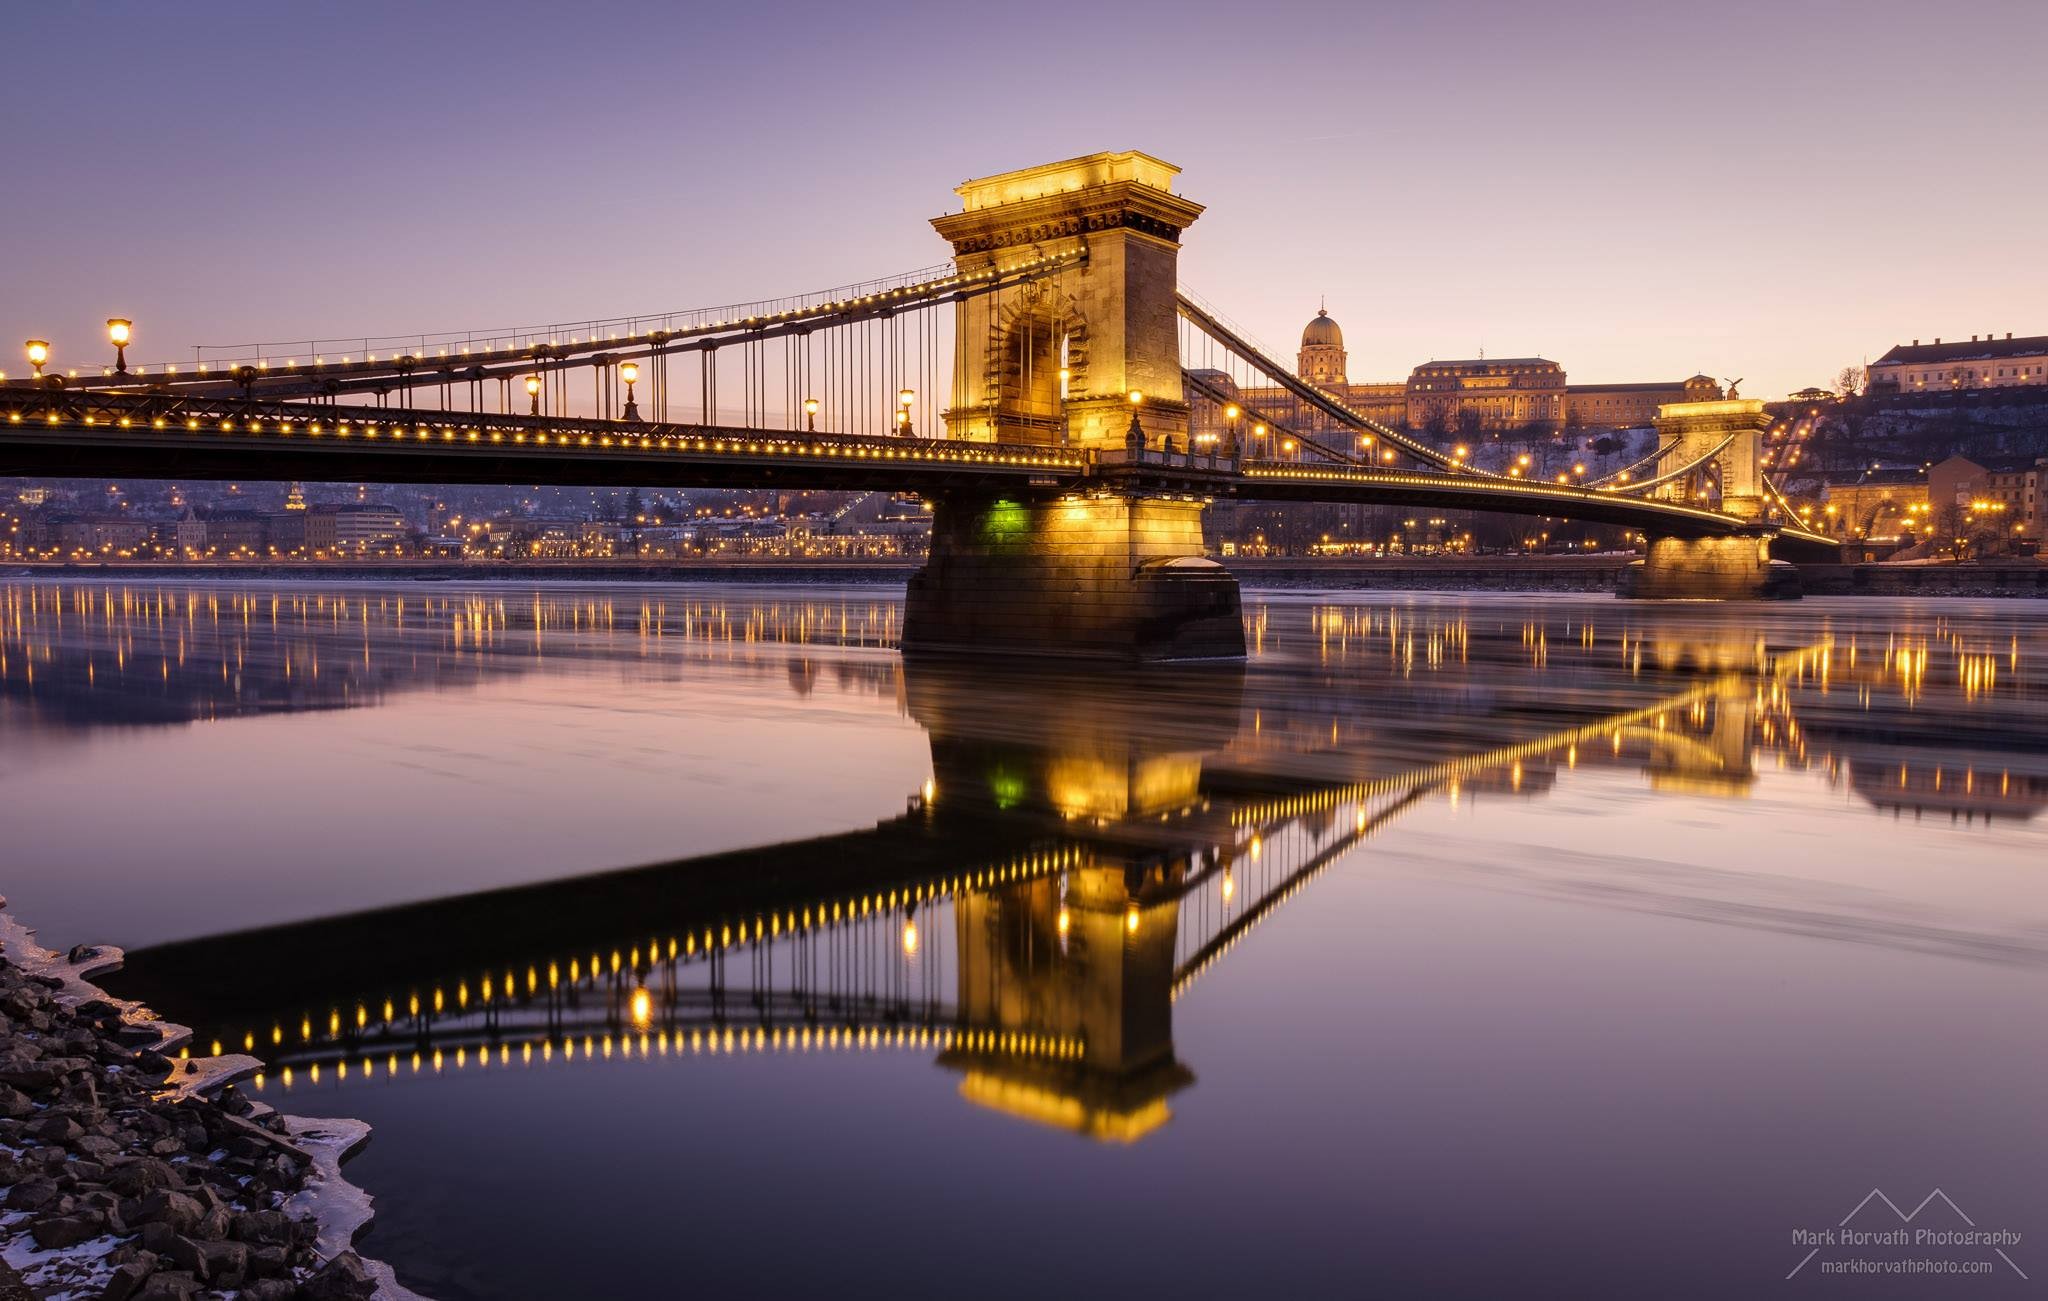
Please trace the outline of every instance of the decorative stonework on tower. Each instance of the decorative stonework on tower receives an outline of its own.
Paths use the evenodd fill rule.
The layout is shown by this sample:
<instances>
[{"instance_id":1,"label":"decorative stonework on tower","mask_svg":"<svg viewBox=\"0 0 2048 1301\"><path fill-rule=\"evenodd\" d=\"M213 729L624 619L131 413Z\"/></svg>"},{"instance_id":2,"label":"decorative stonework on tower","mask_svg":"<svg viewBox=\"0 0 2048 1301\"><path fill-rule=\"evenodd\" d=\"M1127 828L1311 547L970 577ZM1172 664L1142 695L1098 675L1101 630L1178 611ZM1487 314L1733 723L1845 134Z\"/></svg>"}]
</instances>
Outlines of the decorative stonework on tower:
<instances>
[{"instance_id":1,"label":"decorative stonework on tower","mask_svg":"<svg viewBox=\"0 0 2048 1301\"><path fill-rule=\"evenodd\" d=\"M964 210L932 220L933 226L953 247L956 266L964 273L1004 267L1036 257L1082 254L1085 260L1017 289L964 299L957 305L955 381L950 405L943 414L950 438L1121 448L1130 422L1129 391L1144 393L1143 424L1150 444L1185 448L1189 414L1181 382L1176 300L1178 236L1204 209L1171 191L1178 168L1138 151L1100 153L970 181L956 188Z\"/></svg>"},{"instance_id":2,"label":"decorative stonework on tower","mask_svg":"<svg viewBox=\"0 0 2048 1301\"><path fill-rule=\"evenodd\" d=\"M1764 512L1761 460L1762 434L1772 421L1761 400L1736 398L1661 405L1654 423L1662 449L1657 471L1661 475L1675 471L1711 455L1711 459L1660 488L1660 495L1690 502L1701 491L1711 466L1718 474L1722 510L1749 520L1760 519Z\"/></svg>"}]
</instances>

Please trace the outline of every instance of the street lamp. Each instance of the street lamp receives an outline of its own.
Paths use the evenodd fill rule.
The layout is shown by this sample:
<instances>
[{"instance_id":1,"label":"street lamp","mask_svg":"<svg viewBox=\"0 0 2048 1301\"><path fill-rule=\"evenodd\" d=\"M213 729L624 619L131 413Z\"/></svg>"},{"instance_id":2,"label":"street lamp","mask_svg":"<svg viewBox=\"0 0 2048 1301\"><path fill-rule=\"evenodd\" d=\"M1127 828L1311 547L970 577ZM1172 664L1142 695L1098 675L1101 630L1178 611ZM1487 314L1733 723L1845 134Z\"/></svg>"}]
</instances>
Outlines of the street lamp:
<instances>
[{"instance_id":1,"label":"street lamp","mask_svg":"<svg viewBox=\"0 0 2048 1301\"><path fill-rule=\"evenodd\" d=\"M902 388L897 395L898 405L897 421L900 435L906 437L911 435L911 411L915 396L914 389Z\"/></svg>"},{"instance_id":2,"label":"street lamp","mask_svg":"<svg viewBox=\"0 0 2048 1301\"><path fill-rule=\"evenodd\" d=\"M50 345L48 341L40 339L29 339L25 344L27 358L34 370L35 378L40 379L49 355Z\"/></svg>"},{"instance_id":3,"label":"street lamp","mask_svg":"<svg viewBox=\"0 0 2048 1301\"><path fill-rule=\"evenodd\" d=\"M1142 451L1144 447L1144 436L1139 417L1139 411L1144 399L1141 391L1135 388L1128 391L1127 398L1131 408L1131 418L1126 435L1127 450Z\"/></svg>"},{"instance_id":4,"label":"street lamp","mask_svg":"<svg viewBox=\"0 0 2048 1301\"><path fill-rule=\"evenodd\" d=\"M621 364L619 374L626 387L626 399L622 417L625 421L637 421L640 417L634 397L634 385L640 375L637 363L629 361Z\"/></svg>"},{"instance_id":5,"label":"street lamp","mask_svg":"<svg viewBox=\"0 0 2048 1301\"><path fill-rule=\"evenodd\" d=\"M815 433L815 424L816 416L820 406L819 400L814 397L807 397L803 402L803 408L805 413L807 432Z\"/></svg>"},{"instance_id":6,"label":"street lamp","mask_svg":"<svg viewBox=\"0 0 2048 1301\"><path fill-rule=\"evenodd\" d=\"M1228 446L1226 448L1226 454L1235 457L1237 453L1237 423L1242 415L1242 409L1236 404L1225 404L1223 414L1226 425Z\"/></svg>"},{"instance_id":7,"label":"street lamp","mask_svg":"<svg viewBox=\"0 0 2048 1301\"><path fill-rule=\"evenodd\" d=\"M540 396L542 389L542 380L538 374L529 374L524 381L526 391L529 395L531 403L530 415L537 416L541 415L540 404Z\"/></svg>"},{"instance_id":8,"label":"street lamp","mask_svg":"<svg viewBox=\"0 0 2048 1301\"><path fill-rule=\"evenodd\" d=\"M116 374L126 374L125 349L132 336L132 322L122 318L111 318L106 321L110 341L116 347L117 353Z\"/></svg>"}]
</instances>

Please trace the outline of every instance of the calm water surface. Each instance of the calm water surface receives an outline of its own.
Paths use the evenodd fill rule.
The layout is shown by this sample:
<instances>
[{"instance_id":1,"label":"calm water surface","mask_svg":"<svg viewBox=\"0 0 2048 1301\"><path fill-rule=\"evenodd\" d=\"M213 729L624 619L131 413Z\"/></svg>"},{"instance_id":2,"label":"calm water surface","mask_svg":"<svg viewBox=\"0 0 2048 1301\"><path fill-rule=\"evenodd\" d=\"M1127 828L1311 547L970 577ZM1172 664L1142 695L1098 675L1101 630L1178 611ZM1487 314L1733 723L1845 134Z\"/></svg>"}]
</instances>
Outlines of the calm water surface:
<instances>
[{"instance_id":1,"label":"calm water surface","mask_svg":"<svg viewBox=\"0 0 2048 1301\"><path fill-rule=\"evenodd\" d=\"M2042 1079L2048 1076L2048 609L2036 602L1806 602L1791 606L1635 606L1593 597L1248 596L1253 659L1243 668L1024 671L900 661L895 593L808 588L14 583L0 586L0 890L48 943L117 942L131 951L119 988L196 1027L200 1045L265 1057L258 1096L295 1112L363 1116L378 1138L350 1170L380 1201L370 1249L438 1298L899 1295L2009 1296L2048 1274ZM1900 1227L1874 1187L1922 1226L2020 1230L2004 1260L1987 1247L1800 1246L1794 1230ZM1827 1268L1850 1259L1948 1261L1987 1274L1840 1276Z\"/></svg>"}]
</instances>

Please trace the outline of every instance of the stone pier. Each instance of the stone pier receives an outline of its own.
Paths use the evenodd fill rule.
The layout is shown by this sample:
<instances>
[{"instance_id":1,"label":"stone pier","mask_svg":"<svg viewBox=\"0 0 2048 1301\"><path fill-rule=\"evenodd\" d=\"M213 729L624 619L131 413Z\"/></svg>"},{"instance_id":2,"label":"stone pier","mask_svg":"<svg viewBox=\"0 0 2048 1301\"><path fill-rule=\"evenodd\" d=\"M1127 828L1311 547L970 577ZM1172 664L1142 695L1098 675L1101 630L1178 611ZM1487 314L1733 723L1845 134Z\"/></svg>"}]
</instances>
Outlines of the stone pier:
<instances>
[{"instance_id":1,"label":"stone pier","mask_svg":"<svg viewBox=\"0 0 2048 1301\"><path fill-rule=\"evenodd\" d=\"M908 584L902 641L904 653L958 653L1069 656L1135 661L1243 658L1245 649L1238 584L1225 568L1203 556L1200 502L1130 495L1044 497L953 495L935 500L930 559Z\"/></svg>"},{"instance_id":2,"label":"stone pier","mask_svg":"<svg viewBox=\"0 0 2048 1301\"><path fill-rule=\"evenodd\" d=\"M1789 563L1770 559L1770 532L1761 530L1732 536L1691 538L1669 537L1650 539L1645 557L1623 571L1616 594L1624 598L1678 600L1795 599L1801 595L1797 568Z\"/></svg>"}]
</instances>

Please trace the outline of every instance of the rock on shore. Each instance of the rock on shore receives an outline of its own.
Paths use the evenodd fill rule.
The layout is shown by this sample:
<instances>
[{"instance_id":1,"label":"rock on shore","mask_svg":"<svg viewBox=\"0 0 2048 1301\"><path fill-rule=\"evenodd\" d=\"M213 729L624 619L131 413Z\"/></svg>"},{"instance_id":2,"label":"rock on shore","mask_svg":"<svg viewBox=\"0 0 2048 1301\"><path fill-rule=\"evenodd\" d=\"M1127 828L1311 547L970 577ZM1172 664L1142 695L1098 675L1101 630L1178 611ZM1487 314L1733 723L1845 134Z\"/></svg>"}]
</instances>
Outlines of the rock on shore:
<instances>
[{"instance_id":1,"label":"rock on shore","mask_svg":"<svg viewBox=\"0 0 2048 1301\"><path fill-rule=\"evenodd\" d=\"M321 1194L340 1181L333 1168L343 1152L300 1140L324 1135L320 1126L283 1117L239 1094L230 1078L256 1068L252 1058L175 1059L169 1055L186 1033L86 984L83 975L118 964L118 951L79 948L63 959L39 948L12 919L0 919L0 1301L37 1297L146 1301L228 1298L261 1301L394 1301L411 1295L390 1282L389 1270L362 1261L346 1243L367 1219L367 1199L344 1197L352 1224L322 1224ZM367 1127L342 1128L359 1143Z\"/></svg>"}]
</instances>

